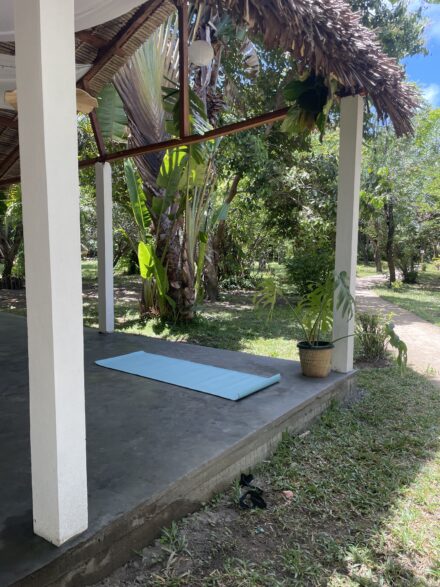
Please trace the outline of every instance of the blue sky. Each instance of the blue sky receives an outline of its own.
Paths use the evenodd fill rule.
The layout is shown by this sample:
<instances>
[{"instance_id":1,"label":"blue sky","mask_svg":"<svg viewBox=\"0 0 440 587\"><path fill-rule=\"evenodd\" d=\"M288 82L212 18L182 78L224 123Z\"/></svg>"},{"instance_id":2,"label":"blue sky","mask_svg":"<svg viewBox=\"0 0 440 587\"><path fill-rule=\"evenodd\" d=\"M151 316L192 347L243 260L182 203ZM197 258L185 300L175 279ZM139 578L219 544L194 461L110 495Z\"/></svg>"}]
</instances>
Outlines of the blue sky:
<instances>
[{"instance_id":1,"label":"blue sky","mask_svg":"<svg viewBox=\"0 0 440 587\"><path fill-rule=\"evenodd\" d=\"M425 57L418 56L407 59L405 62L407 73L409 79L418 83L422 90L426 99L435 107L440 107L440 4L434 5L430 5L422 0L413 0L411 3L415 8L421 4L425 7L425 15L430 21L426 31L427 47L429 51L429 55Z\"/></svg>"}]
</instances>

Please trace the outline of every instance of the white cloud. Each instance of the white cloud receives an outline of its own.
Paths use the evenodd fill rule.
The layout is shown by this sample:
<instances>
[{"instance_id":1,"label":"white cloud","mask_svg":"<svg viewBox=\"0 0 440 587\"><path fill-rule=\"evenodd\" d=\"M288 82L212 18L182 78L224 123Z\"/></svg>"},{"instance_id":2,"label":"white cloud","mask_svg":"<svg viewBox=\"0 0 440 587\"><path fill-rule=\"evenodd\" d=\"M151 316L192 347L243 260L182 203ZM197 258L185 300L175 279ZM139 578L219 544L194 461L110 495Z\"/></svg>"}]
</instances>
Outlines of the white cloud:
<instances>
[{"instance_id":1,"label":"white cloud","mask_svg":"<svg viewBox=\"0 0 440 587\"><path fill-rule=\"evenodd\" d=\"M430 106L436 107L440 106L440 84L434 83L426 85L422 84L421 88L424 99L432 105Z\"/></svg>"},{"instance_id":2,"label":"white cloud","mask_svg":"<svg viewBox=\"0 0 440 587\"><path fill-rule=\"evenodd\" d=\"M433 39L440 40L440 5L432 5L426 10L425 15L428 19L428 25L426 31L428 39Z\"/></svg>"}]
</instances>

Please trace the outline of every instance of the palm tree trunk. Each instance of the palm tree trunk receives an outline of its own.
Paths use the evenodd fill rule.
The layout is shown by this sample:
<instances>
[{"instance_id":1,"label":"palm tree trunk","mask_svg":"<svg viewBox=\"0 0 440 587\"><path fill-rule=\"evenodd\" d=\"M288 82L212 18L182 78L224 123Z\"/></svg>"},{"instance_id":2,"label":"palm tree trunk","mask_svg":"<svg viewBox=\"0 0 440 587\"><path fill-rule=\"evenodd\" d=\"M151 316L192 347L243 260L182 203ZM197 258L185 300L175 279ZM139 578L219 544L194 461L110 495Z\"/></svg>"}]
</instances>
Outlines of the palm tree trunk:
<instances>
[{"instance_id":1,"label":"palm tree trunk","mask_svg":"<svg viewBox=\"0 0 440 587\"><path fill-rule=\"evenodd\" d=\"M204 273L206 294L209 300L214 301L219 300L219 265L225 233L226 224L226 220L220 220L216 232L209 241L209 248L207 253ZM225 200L225 204L229 205L237 195L239 183L242 178L242 174L237 172L232 181L227 196Z\"/></svg>"}]
</instances>

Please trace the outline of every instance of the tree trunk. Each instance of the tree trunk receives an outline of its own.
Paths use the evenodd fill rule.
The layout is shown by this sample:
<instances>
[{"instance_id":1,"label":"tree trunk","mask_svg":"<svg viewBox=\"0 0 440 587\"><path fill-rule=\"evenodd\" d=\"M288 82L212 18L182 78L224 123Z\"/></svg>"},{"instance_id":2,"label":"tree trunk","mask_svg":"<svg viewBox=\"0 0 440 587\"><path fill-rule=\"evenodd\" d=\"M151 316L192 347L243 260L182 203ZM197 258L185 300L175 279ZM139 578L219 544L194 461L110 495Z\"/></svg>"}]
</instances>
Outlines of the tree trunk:
<instances>
[{"instance_id":1,"label":"tree trunk","mask_svg":"<svg viewBox=\"0 0 440 587\"><path fill-rule=\"evenodd\" d=\"M374 255L376 270L377 272L382 273L383 269L381 256L380 237L380 226L379 221L377 218L374 223L375 227L376 237L373 241L374 251Z\"/></svg>"},{"instance_id":2,"label":"tree trunk","mask_svg":"<svg viewBox=\"0 0 440 587\"><path fill-rule=\"evenodd\" d=\"M223 241L225 236L226 220L220 220L215 234L209 239L208 250L206 258L204 273L206 297L213 302L219 299L219 265ZM224 203L229 206L237 194L239 183L242 178L242 174L237 172L232 181L228 193Z\"/></svg>"},{"instance_id":3,"label":"tree trunk","mask_svg":"<svg viewBox=\"0 0 440 587\"><path fill-rule=\"evenodd\" d=\"M396 273L394 253L395 220L394 219L394 204L392 196L387 198L384 205L384 209L387 227L386 255L388 264L390 285L396 281Z\"/></svg>"},{"instance_id":4,"label":"tree trunk","mask_svg":"<svg viewBox=\"0 0 440 587\"><path fill-rule=\"evenodd\" d=\"M192 319L194 315L195 293L195 278L194 269L189 262L184 235L183 218L176 222L172 222L165 214L161 221L160 232L157 236L156 253L159 259L163 259L163 263L166 268L169 285L169 290L168 295L174 301L175 307L175 311L179 320L188 321Z\"/></svg>"},{"instance_id":5,"label":"tree trunk","mask_svg":"<svg viewBox=\"0 0 440 587\"><path fill-rule=\"evenodd\" d=\"M0 232L0 251L4 260L4 267L2 275L2 278L10 278L13 270L14 263L20 249L23 239L23 228L20 222L9 235Z\"/></svg>"}]
</instances>

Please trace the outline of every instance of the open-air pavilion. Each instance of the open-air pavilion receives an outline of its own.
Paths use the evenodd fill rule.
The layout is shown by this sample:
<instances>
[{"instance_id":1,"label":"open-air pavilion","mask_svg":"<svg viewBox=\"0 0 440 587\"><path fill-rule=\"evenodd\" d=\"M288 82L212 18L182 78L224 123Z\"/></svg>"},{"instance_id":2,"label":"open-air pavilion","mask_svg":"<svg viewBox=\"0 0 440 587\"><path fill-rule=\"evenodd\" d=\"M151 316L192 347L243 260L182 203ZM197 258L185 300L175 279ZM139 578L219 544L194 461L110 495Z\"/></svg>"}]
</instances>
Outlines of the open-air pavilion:
<instances>
[{"instance_id":1,"label":"open-air pavilion","mask_svg":"<svg viewBox=\"0 0 440 587\"><path fill-rule=\"evenodd\" d=\"M303 379L296 363L114 334L112 263L111 161L221 136L280 120L287 115L286 108L199 135L189 135L188 64L188 7L185 2L125 0L2 0L0 11L0 87L2 91L18 90L18 113L0 95L0 188L21 181L25 237L27 320L0 313L0 474L0 585L87 585L128 558L136 546L153 537L164 523L191 510L242 471L268 455L285 428L299 430L333 398L345 395L353 386L353 338L343 338L335 348L332 376L323 382ZM333 75L340 82L341 128L337 225L336 272L346 271L354 291L364 99L367 94L380 115L389 115L398 134L409 133L416 100L398 65L382 53L373 33L362 26L342 0L230 1L212 0L209 4L230 13L235 21L246 24L252 34L262 35L267 45L289 50L301 65L325 76ZM124 151L107 153L94 110L90 114L99 155L78 165L96 167L99 258L99 332L83 331L81 288L76 86L95 97L157 27L175 10L179 11L181 118L181 137L157 145L132 145ZM283 383L235 404L209 396L100 369L93 363L97 359L138 349L263 374L281 371ZM354 320L344 320L335 308L334 338L353 334Z\"/></svg>"}]
</instances>

